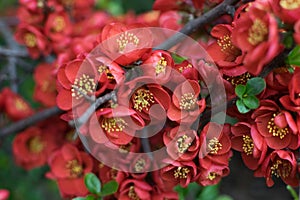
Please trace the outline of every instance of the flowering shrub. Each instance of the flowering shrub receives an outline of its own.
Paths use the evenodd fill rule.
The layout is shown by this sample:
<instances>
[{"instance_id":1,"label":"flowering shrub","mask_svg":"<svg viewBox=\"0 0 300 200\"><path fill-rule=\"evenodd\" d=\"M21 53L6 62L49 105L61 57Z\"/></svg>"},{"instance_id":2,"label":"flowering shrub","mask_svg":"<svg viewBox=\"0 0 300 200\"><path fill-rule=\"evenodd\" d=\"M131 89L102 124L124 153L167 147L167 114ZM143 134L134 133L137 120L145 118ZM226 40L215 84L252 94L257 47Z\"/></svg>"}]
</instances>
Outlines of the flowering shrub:
<instances>
[{"instance_id":1,"label":"flowering shrub","mask_svg":"<svg viewBox=\"0 0 300 200\"><path fill-rule=\"evenodd\" d=\"M86 197L92 199L102 198L109 199L179 199L173 188L179 185L183 188L194 182L202 186L214 185L230 173L229 163L234 151L239 152L246 167L253 171L255 177L264 177L269 188L274 184L273 178L279 178L288 185L295 187L299 186L299 174L300 116L300 62L299 37L300 30L299 1L265 1L259 0L249 3L242 1L215 1L155 0L152 11L138 15L129 14L119 17L94 9L94 1L28 0L19 0L18 22L15 34L16 41L26 47L29 56L34 59L52 58L38 64L34 71L34 100L40 103L40 110L57 106L61 114L26 127L16 135L13 141L13 153L17 164L27 170L46 165L50 167L46 177L56 181L63 198ZM0 109L12 121L24 120L42 112L34 109L19 95L7 87L0 92ZM218 6L223 6L224 11L200 29L198 20L206 10L217 13ZM191 34L190 25L195 33L188 39L174 34L179 30L183 33ZM226 115L238 122L224 123ZM224 120L215 119L218 113L223 114ZM5 191L1 191L3 199L7 199Z\"/></svg>"}]
</instances>

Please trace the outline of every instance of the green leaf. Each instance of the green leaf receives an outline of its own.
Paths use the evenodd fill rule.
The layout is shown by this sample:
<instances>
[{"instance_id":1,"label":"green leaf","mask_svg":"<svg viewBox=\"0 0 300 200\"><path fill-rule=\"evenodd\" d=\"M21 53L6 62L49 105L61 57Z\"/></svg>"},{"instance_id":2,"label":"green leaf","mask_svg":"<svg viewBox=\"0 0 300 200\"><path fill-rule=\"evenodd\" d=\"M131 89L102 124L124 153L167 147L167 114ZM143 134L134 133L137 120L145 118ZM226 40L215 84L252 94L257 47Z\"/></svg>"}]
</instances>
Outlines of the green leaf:
<instances>
[{"instance_id":1,"label":"green leaf","mask_svg":"<svg viewBox=\"0 0 300 200\"><path fill-rule=\"evenodd\" d=\"M199 196L198 195L197 200L214 200L218 197L219 193L219 185L213 185L209 186L203 187L203 189Z\"/></svg>"},{"instance_id":2,"label":"green leaf","mask_svg":"<svg viewBox=\"0 0 300 200\"><path fill-rule=\"evenodd\" d=\"M249 79L246 85L246 94L249 95L257 95L263 91L265 89L266 85L265 80L263 78L259 77L256 77Z\"/></svg>"},{"instance_id":3,"label":"green leaf","mask_svg":"<svg viewBox=\"0 0 300 200\"><path fill-rule=\"evenodd\" d=\"M77 197L75 198L71 199L73 200L86 200L86 198L84 197Z\"/></svg>"},{"instance_id":4,"label":"green leaf","mask_svg":"<svg viewBox=\"0 0 300 200\"><path fill-rule=\"evenodd\" d=\"M189 190L188 191L188 187L184 188L180 187L180 185L179 185L175 187L174 186L174 190L178 193L179 200L185 200L185 196L187 195Z\"/></svg>"},{"instance_id":5,"label":"green leaf","mask_svg":"<svg viewBox=\"0 0 300 200\"><path fill-rule=\"evenodd\" d=\"M289 191L291 195L294 199L295 200L299 200L297 192L296 192L292 186L288 185L286 187L288 191Z\"/></svg>"},{"instance_id":6,"label":"green leaf","mask_svg":"<svg viewBox=\"0 0 300 200\"><path fill-rule=\"evenodd\" d=\"M237 107L239 112L243 114L249 112L250 110L250 109L246 107L241 99L239 99L236 101L236 105Z\"/></svg>"},{"instance_id":7,"label":"green leaf","mask_svg":"<svg viewBox=\"0 0 300 200\"><path fill-rule=\"evenodd\" d=\"M292 32L286 32L284 33L283 34L283 42L286 48L290 48L292 47L294 43L293 34Z\"/></svg>"},{"instance_id":8,"label":"green leaf","mask_svg":"<svg viewBox=\"0 0 300 200\"><path fill-rule=\"evenodd\" d=\"M100 194L102 196L107 196L115 193L116 191L117 193L118 188L118 184L117 182L113 180L114 181L110 181L104 184L102 190Z\"/></svg>"},{"instance_id":9,"label":"green leaf","mask_svg":"<svg viewBox=\"0 0 300 200\"><path fill-rule=\"evenodd\" d=\"M89 173L85 175L84 181L87 188L91 193L95 194L100 193L101 189L101 183L97 176L96 175L92 173Z\"/></svg>"},{"instance_id":10,"label":"green leaf","mask_svg":"<svg viewBox=\"0 0 300 200\"><path fill-rule=\"evenodd\" d=\"M293 65L295 65L300 66L300 47L299 45L295 47L289 54L287 58L287 60L288 64Z\"/></svg>"},{"instance_id":11,"label":"green leaf","mask_svg":"<svg viewBox=\"0 0 300 200\"><path fill-rule=\"evenodd\" d=\"M216 200L233 200L233 198L227 195L223 195L219 196Z\"/></svg>"},{"instance_id":12,"label":"green leaf","mask_svg":"<svg viewBox=\"0 0 300 200\"><path fill-rule=\"evenodd\" d=\"M243 98L244 93L245 95L246 90L246 86L244 85L237 85L235 89L235 92L238 97Z\"/></svg>"},{"instance_id":13,"label":"green leaf","mask_svg":"<svg viewBox=\"0 0 300 200\"><path fill-rule=\"evenodd\" d=\"M86 198L86 200L96 200L96 197L92 196L93 195L88 195Z\"/></svg>"},{"instance_id":14,"label":"green leaf","mask_svg":"<svg viewBox=\"0 0 300 200\"><path fill-rule=\"evenodd\" d=\"M253 96L248 96L242 99L242 100L245 106L251 109L255 109L259 107L259 99L257 97Z\"/></svg>"}]
</instances>

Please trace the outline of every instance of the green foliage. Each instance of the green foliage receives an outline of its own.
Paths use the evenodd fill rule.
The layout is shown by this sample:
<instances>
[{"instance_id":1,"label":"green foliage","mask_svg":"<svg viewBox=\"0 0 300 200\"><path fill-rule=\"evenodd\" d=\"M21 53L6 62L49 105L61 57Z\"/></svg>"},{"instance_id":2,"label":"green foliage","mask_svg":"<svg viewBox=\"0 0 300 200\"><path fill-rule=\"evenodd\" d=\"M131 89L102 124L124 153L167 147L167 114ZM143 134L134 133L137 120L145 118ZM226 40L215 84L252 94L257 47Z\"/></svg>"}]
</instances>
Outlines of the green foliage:
<instances>
[{"instance_id":1,"label":"green foliage","mask_svg":"<svg viewBox=\"0 0 300 200\"><path fill-rule=\"evenodd\" d=\"M118 183L115 181L110 181L106 183L103 186L101 193L102 196L108 196L115 193L116 191L117 193L118 187Z\"/></svg>"},{"instance_id":2,"label":"green foliage","mask_svg":"<svg viewBox=\"0 0 300 200\"><path fill-rule=\"evenodd\" d=\"M96 175L92 173L89 173L85 175L84 180L86 186L89 191L94 194L97 194L101 192L101 183L97 176Z\"/></svg>"},{"instance_id":3,"label":"green foliage","mask_svg":"<svg viewBox=\"0 0 300 200\"><path fill-rule=\"evenodd\" d=\"M196 183L190 183L185 189L178 185L173 189L178 193L179 197L179 200L191 199L202 200L232 200L232 198L226 195L220 195L219 192L219 184L210 186L203 187Z\"/></svg>"},{"instance_id":4,"label":"green foliage","mask_svg":"<svg viewBox=\"0 0 300 200\"><path fill-rule=\"evenodd\" d=\"M290 193L294 200L299 200L298 194L297 193L292 186L288 185L286 187L287 189Z\"/></svg>"},{"instance_id":5,"label":"green foliage","mask_svg":"<svg viewBox=\"0 0 300 200\"><path fill-rule=\"evenodd\" d=\"M294 48L289 54L287 58L286 62L291 65L295 65L300 67L300 47L299 45L295 47Z\"/></svg>"},{"instance_id":6,"label":"green foliage","mask_svg":"<svg viewBox=\"0 0 300 200\"><path fill-rule=\"evenodd\" d=\"M257 77L256 77L251 79L245 84L247 85L237 85L235 89L235 92L238 98L237 102L236 100L236 105L240 113L244 113L242 114L249 112L251 109L255 109L259 107L259 99L255 96L259 94L265 89L266 85L266 84L263 78Z\"/></svg>"}]
</instances>

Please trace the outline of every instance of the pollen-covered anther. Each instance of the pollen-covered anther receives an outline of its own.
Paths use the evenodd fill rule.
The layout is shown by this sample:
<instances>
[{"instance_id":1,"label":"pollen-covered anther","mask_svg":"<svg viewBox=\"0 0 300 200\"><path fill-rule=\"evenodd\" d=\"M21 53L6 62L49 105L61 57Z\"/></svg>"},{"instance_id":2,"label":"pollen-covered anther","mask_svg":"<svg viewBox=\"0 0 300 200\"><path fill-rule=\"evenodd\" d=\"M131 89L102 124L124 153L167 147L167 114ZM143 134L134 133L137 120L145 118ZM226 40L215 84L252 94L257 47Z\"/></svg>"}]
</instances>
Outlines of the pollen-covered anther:
<instances>
[{"instance_id":1,"label":"pollen-covered anther","mask_svg":"<svg viewBox=\"0 0 300 200\"><path fill-rule=\"evenodd\" d=\"M118 39L116 40L119 46L119 52L121 52L125 49L128 44L132 44L137 47L137 46L139 43L139 39L135 34L131 33L130 33L126 31L127 32L122 33Z\"/></svg>"},{"instance_id":2,"label":"pollen-covered anther","mask_svg":"<svg viewBox=\"0 0 300 200\"><path fill-rule=\"evenodd\" d=\"M208 145L208 149L209 153L213 154L217 154L219 150L223 149L222 148L222 145L216 137L215 137L211 139L210 138Z\"/></svg>"},{"instance_id":3,"label":"pollen-covered anther","mask_svg":"<svg viewBox=\"0 0 300 200\"><path fill-rule=\"evenodd\" d=\"M143 159L141 158L136 161L138 162L136 162L134 167L135 171L136 172L140 173L143 172L144 168L146 164L146 161Z\"/></svg>"},{"instance_id":4,"label":"pollen-covered anther","mask_svg":"<svg viewBox=\"0 0 300 200\"><path fill-rule=\"evenodd\" d=\"M157 63L155 67L155 69L156 75L157 75L161 73L165 73L167 64L167 62L164 57L161 57L161 58Z\"/></svg>"},{"instance_id":5,"label":"pollen-covered anther","mask_svg":"<svg viewBox=\"0 0 300 200\"><path fill-rule=\"evenodd\" d=\"M83 169L82 167L77 160L70 160L72 161L68 161L66 165L66 168L69 169L70 175L71 177L75 178L80 177L83 173Z\"/></svg>"},{"instance_id":6,"label":"pollen-covered anther","mask_svg":"<svg viewBox=\"0 0 300 200\"><path fill-rule=\"evenodd\" d=\"M189 63L188 65L181 67L178 69L181 74L184 70L185 70L189 68L190 68L194 67L190 64Z\"/></svg>"},{"instance_id":7,"label":"pollen-covered anther","mask_svg":"<svg viewBox=\"0 0 300 200\"><path fill-rule=\"evenodd\" d=\"M215 179L218 175L216 172L210 172L207 177L207 179L209 179L211 181Z\"/></svg>"},{"instance_id":8,"label":"pollen-covered anther","mask_svg":"<svg viewBox=\"0 0 300 200\"><path fill-rule=\"evenodd\" d=\"M300 0L281 0L279 3L282 8L290 10L296 9L300 7Z\"/></svg>"},{"instance_id":9,"label":"pollen-covered anther","mask_svg":"<svg viewBox=\"0 0 300 200\"><path fill-rule=\"evenodd\" d=\"M243 144L242 148L244 152L247 155L253 154L254 144L252 138L247 135L243 135Z\"/></svg>"},{"instance_id":10,"label":"pollen-covered anther","mask_svg":"<svg viewBox=\"0 0 300 200\"><path fill-rule=\"evenodd\" d=\"M43 150L45 146L40 137L38 136L34 136L36 137L31 138L28 143L28 147L30 152L35 153L39 153Z\"/></svg>"},{"instance_id":11,"label":"pollen-covered anther","mask_svg":"<svg viewBox=\"0 0 300 200\"><path fill-rule=\"evenodd\" d=\"M182 95L179 103L180 109L187 110L187 111L192 110L194 110L196 108L197 104L197 99L193 93L186 93Z\"/></svg>"},{"instance_id":12,"label":"pollen-covered anther","mask_svg":"<svg viewBox=\"0 0 300 200\"><path fill-rule=\"evenodd\" d=\"M128 197L133 200L140 200L140 199L136 193L134 189L134 186L130 186L128 193Z\"/></svg>"},{"instance_id":13,"label":"pollen-covered anther","mask_svg":"<svg viewBox=\"0 0 300 200\"><path fill-rule=\"evenodd\" d=\"M182 154L186 152L191 145L192 143L192 138L186 135L184 135L180 137L177 140L177 148L178 152Z\"/></svg>"},{"instance_id":14,"label":"pollen-covered anther","mask_svg":"<svg viewBox=\"0 0 300 200\"><path fill-rule=\"evenodd\" d=\"M133 99L134 109L139 111L140 112L144 109L148 111L152 103L154 103L154 97L152 93L148 90L144 89L138 89L134 94Z\"/></svg>"},{"instance_id":15,"label":"pollen-covered anther","mask_svg":"<svg viewBox=\"0 0 300 200\"><path fill-rule=\"evenodd\" d=\"M277 162L274 162L270 169L271 169L271 175L273 175L277 177L277 178L282 177L280 178L285 178L289 177L290 173L292 169L291 164L287 161L278 159L278 160L275 161Z\"/></svg>"},{"instance_id":16,"label":"pollen-covered anther","mask_svg":"<svg viewBox=\"0 0 300 200\"><path fill-rule=\"evenodd\" d=\"M190 170L186 167L176 167L178 168L174 170L174 178L179 179L177 178L182 179L186 179L188 174L189 174Z\"/></svg>"},{"instance_id":17,"label":"pollen-covered anther","mask_svg":"<svg viewBox=\"0 0 300 200\"><path fill-rule=\"evenodd\" d=\"M249 30L248 33L248 42L253 45L256 45L261 42L265 40L266 36L268 33L268 29L265 23L259 19L255 19L253 24Z\"/></svg>"},{"instance_id":18,"label":"pollen-covered anther","mask_svg":"<svg viewBox=\"0 0 300 200\"><path fill-rule=\"evenodd\" d=\"M37 40L35 35L31 33L26 33L24 37L24 41L26 46L32 48L36 46L37 44Z\"/></svg>"},{"instance_id":19,"label":"pollen-covered anther","mask_svg":"<svg viewBox=\"0 0 300 200\"><path fill-rule=\"evenodd\" d=\"M116 117L118 118L107 118L103 119L102 124L101 122L101 127L105 129L104 130L108 132L108 133L113 132L119 132L123 131L124 128L128 125L125 121L124 119L120 118Z\"/></svg>"},{"instance_id":20,"label":"pollen-covered anther","mask_svg":"<svg viewBox=\"0 0 300 200\"><path fill-rule=\"evenodd\" d=\"M220 46L222 52L230 54L233 54L234 55L239 53L239 49L232 44L231 37L229 35L225 35L225 36L219 38L217 41L218 46Z\"/></svg>"},{"instance_id":21,"label":"pollen-covered anther","mask_svg":"<svg viewBox=\"0 0 300 200\"><path fill-rule=\"evenodd\" d=\"M57 18L56 16L54 20L53 24L54 22L54 26L53 28L55 32L60 32L65 28L66 24L64 18L61 16L57 16Z\"/></svg>"},{"instance_id":22,"label":"pollen-covered anther","mask_svg":"<svg viewBox=\"0 0 300 200\"><path fill-rule=\"evenodd\" d=\"M114 77L111 72L109 68L108 67L104 65L101 65L98 67L98 71L100 75L104 73L105 73L108 79L113 80L114 78Z\"/></svg>"},{"instance_id":23,"label":"pollen-covered anther","mask_svg":"<svg viewBox=\"0 0 300 200\"><path fill-rule=\"evenodd\" d=\"M73 85L72 86L71 93L72 91L72 97L74 97L77 99L81 98L82 96L87 95L91 93L93 93L96 88L96 85L94 79L89 76L90 75L83 74L80 78L76 78Z\"/></svg>"},{"instance_id":24,"label":"pollen-covered anther","mask_svg":"<svg viewBox=\"0 0 300 200\"><path fill-rule=\"evenodd\" d=\"M275 123L274 120L277 115L278 114L274 113L273 116L268 123L267 128L269 132L270 133L275 137L280 137L278 138L283 139L288 133L289 135L289 131L288 127L283 128L279 128Z\"/></svg>"},{"instance_id":25,"label":"pollen-covered anther","mask_svg":"<svg viewBox=\"0 0 300 200\"><path fill-rule=\"evenodd\" d=\"M233 85L235 87L240 84L244 84L243 85L247 83L247 81L253 76L249 73L247 72L239 76L234 77L228 76L227 78L225 75L225 79L231 83L231 85Z\"/></svg>"},{"instance_id":26,"label":"pollen-covered anther","mask_svg":"<svg viewBox=\"0 0 300 200\"><path fill-rule=\"evenodd\" d=\"M22 111L26 111L28 108L26 104L23 100L19 99L16 99L15 102L15 106L17 110Z\"/></svg>"}]
</instances>

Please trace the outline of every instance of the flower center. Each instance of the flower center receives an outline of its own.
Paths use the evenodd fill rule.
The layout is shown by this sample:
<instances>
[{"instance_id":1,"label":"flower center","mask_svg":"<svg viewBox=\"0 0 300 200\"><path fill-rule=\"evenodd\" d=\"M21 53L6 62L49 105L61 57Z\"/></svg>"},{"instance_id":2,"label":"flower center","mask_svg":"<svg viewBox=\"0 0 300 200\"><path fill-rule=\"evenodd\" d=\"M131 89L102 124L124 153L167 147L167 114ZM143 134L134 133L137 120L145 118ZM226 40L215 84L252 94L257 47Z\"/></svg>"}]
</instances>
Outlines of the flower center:
<instances>
[{"instance_id":1,"label":"flower center","mask_svg":"<svg viewBox=\"0 0 300 200\"><path fill-rule=\"evenodd\" d=\"M178 69L181 74L184 70L185 70L189 68L190 68L194 67L190 64L189 64L185 66L182 66Z\"/></svg>"},{"instance_id":2,"label":"flower center","mask_svg":"<svg viewBox=\"0 0 300 200\"><path fill-rule=\"evenodd\" d=\"M210 172L207 177L207 179L211 180L211 181L215 179L218 175L216 172Z\"/></svg>"},{"instance_id":3,"label":"flower center","mask_svg":"<svg viewBox=\"0 0 300 200\"><path fill-rule=\"evenodd\" d=\"M80 79L76 78L73 85L72 86L71 93L72 91L72 97L75 97L77 99L81 98L83 96L88 95L88 93L92 93L96 88L96 85L93 78L92 78L88 75L84 74L79 78Z\"/></svg>"},{"instance_id":4,"label":"flower center","mask_svg":"<svg viewBox=\"0 0 300 200\"><path fill-rule=\"evenodd\" d=\"M105 131L109 133L112 132L119 132L123 131L124 128L128 125L125 121L124 119L120 118L104 118L101 124L101 127L105 129Z\"/></svg>"},{"instance_id":5,"label":"flower center","mask_svg":"<svg viewBox=\"0 0 300 200\"><path fill-rule=\"evenodd\" d=\"M282 8L290 10L296 9L300 7L300 1L298 0L281 0L279 3Z\"/></svg>"},{"instance_id":6,"label":"flower center","mask_svg":"<svg viewBox=\"0 0 300 200\"><path fill-rule=\"evenodd\" d=\"M108 67L104 65L102 65L98 67L98 71L101 76L102 72L103 74L104 72L109 80L114 80L114 77Z\"/></svg>"},{"instance_id":7,"label":"flower center","mask_svg":"<svg viewBox=\"0 0 300 200\"><path fill-rule=\"evenodd\" d=\"M140 200L140 199L136 193L134 189L134 186L130 186L128 194L128 197L133 200Z\"/></svg>"},{"instance_id":8,"label":"flower center","mask_svg":"<svg viewBox=\"0 0 300 200\"><path fill-rule=\"evenodd\" d=\"M274 120L277 115L278 114L274 113L273 116L268 123L268 126L267 127L270 134L271 132L274 137L280 137L278 138L283 139L289 132L288 128L287 127L283 128L278 127L275 123Z\"/></svg>"},{"instance_id":9,"label":"flower center","mask_svg":"<svg viewBox=\"0 0 300 200\"><path fill-rule=\"evenodd\" d=\"M44 148L45 147L44 144L39 136L36 136L30 139L28 144L29 150L30 152L35 153L40 153Z\"/></svg>"},{"instance_id":10,"label":"flower center","mask_svg":"<svg viewBox=\"0 0 300 200\"><path fill-rule=\"evenodd\" d=\"M80 177L83 173L83 169L81 165L78 164L80 163L76 160L70 160L72 161L68 161L66 165L66 168L70 170L69 171L71 177L76 178Z\"/></svg>"},{"instance_id":11,"label":"flower center","mask_svg":"<svg viewBox=\"0 0 300 200\"><path fill-rule=\"evenodd\" d=\"M178 152L182 154L186 152L189 147L191 146L192 138L186 135L184 135L180 137L177 140L177 146Z\"/></svg>"},{"instance_id":12,"label":"flower center","mask_svg":"<svg viewBox=\"0 0 300 200\"><path fill-rule=\"evenodd\" d=\"M253 142L252 138L247 135L243 135L243 146L242 148L247 155L253 154L254 143Z\"/></svg>"},{"instance_id":13,"label":"flower center","mask_svg":"<svg viewBox=\"0 0 300 200\"><path fill-rule=\"evenodd\" d=\"M221 47L221 51L227 54L234 55L239 55L240 53L239 49L232 44L231 37L229 35L225 35L225 36L219 38L217 41L218 47L219 45Z\"/></svg>"},{"instance_id":14,"label":"flower center","mask_svg":"<svg viewBox=\"0 0 300 200\"><path fill-rule=\"evenodd\" d=\"M248 33L248 42L253 45L256 45L261 42L265 40L265 38L268 33L268 31L267 27L264 22L259 19L255 19L254 23L253 24L249 30Z\"/></svg>"},{"instance_id":15,"label":"flower center","mask_svg":"<svg viewBox=\"0 0 300 200\"><path fill-rule=\"evenodd\" d=\"M167 62L164 57L160 57L162 58L160 59L155 67L155 69L156 75L157 75L161 73L165 73L166 68L167 64Z\"/></svg>"},{"instance_id":16,"label":"flower center","mask_svg":"<svg viewBox=\"0 0 300 200\"><path fill-rule=\"evenodd\" d=\"M24 39L26 46L30 47L31 48L35 47L37 44L37 40L35 35L31 33L27 33L26 35L25 33Z\"/></svg>"},{"instance_id":17,"label":"flower center","mask_svg":"<svg viewBox=\"0 0 300 200\"><path fill-rule=\"evenodd\" d=\"M208 147L209 153L213 154L217 154L220 149L222 149L222 145L216 137L215 137L211 139L210 138L208 145Z\"/></svg>"},{"instance_id":18,"label":"flower center","mask_svg":"<svg viewBox=\"0 0 300 200\"><path fill-rule=\"evenodd\" d=\"M178 167L176 168L178 169L174 170L174 176L177 180L179 178L182 179L186 179L188 174L189 174L190 170L186 167Z\"/></svg>"},{"instance_id":19,"label":"flower center","mask_svg":"<svg viewBox=\"0 0 300 200\"><path fill-rule=\"evenodd\" d=\"M22 111L26 111L28 108L26 104L23 100L19 99L16 99L15 102L15 106L17 110Z\"/></svg>"},{"instance_id":20,"label":"flower center","mask_svg":"<svg viewBox=\"0 0 300 200\"><path fill-rule=\"evenodd\" d=\"M44 92L50 92L48 93L52 92L55 92L56 90L56 88L55 83L45 80L42 84L41 86L41 90Z\"/></svg>"},{"instance_id":21,"label":"flower center","mask_svg":"<svg viewBox=\"0 0 300 200\"><path fill-rule=\"evenodd\" d=\"M239 76L234 77L230 76L224 76L224 78L228 81L234 86L236 87L237 85L242 84L243 84L243 85L247 83L248 80L252 77L251 74L250 74L247 72Z\"/></svg>"},{"instance_id":22,"label":"flower center","mask_svg":"<svg viewBox=\"0 0 300 200\"><path fill-rule=\"evenodd\" d=\"M146 161L143 159L142 158L138 159L138 160L135 164L135 171L139 173L142 172L146 164Z\"/></svg>"},{"instance_id":23,"label":"flower center","mask_svg":"<svg viewBox=\"0 0 300 200\"><path fill-rule=\"evenodd\" d=\"M128 44L132 44L137 47L137 46L139 43L139 38L135 35L132 33L128 33L127 31L123 33L122 33L118 39L117 38L117 42L119 46L119 52L123 52L123 51L126 47Z\"/></svg>"},{"instance_id":24,"label":"flower center","mask_svg":"<svg viewBox=\"0 0 300 200\"><path fill-rule=\"evenodd\" d=\"M288 161L277 159L279 160L276 160L271 167L271 175L275 175L278 179L280 177L282 178L286 178L290 175L291 169L292 171L291 165Z\"/></svg>"},{"instance_id":25,"label":"flower center","mask_svg":"<svg viewBox=\"0 0 300 200\"><path fill-rule=\"evenodd\" d=\"M54 22L53 21L54 25L54 26L53 28L55 32L61 32L65 27L66 26L64 18L60 16L56 16L58 17L55 17Z\"/></svg>"},{"instance_id":26,"label":"flower center","mask_svg":"<svg viewBox=\"0 0 300 200\"><path fill-rule=\"evenodd\" d=\"M130 151L132 144L131 142L125 145L120 145L119 148L119 152L122 153L128 153Z\"/></svg>"},{"instance_id":27,"label":"flower center","mask_svg":"<svg viewBox=\"0 0 300 200\"><path fill-rule=\"evenodd\" d=\"M150 104L155 102L154 99L153 94L148 90L142 89L138 89L135 93L133 98L134 108L140 112L144 109L148 111L150 106L152 105Z\"/></svg>"},{"instance_id":28,"label":"flower center","mask_svg":"<svg viewBox=\"0 0 300 200\"><path fill-rule=\"evenodd\" d=\"M181 96L181 99L179 105L180 105L180 109L187 110L191 110L195 109L197 104L196 105L197 99L194 97L196 96L192 93L186 93Z\"/></svg>"}]
</instances>

